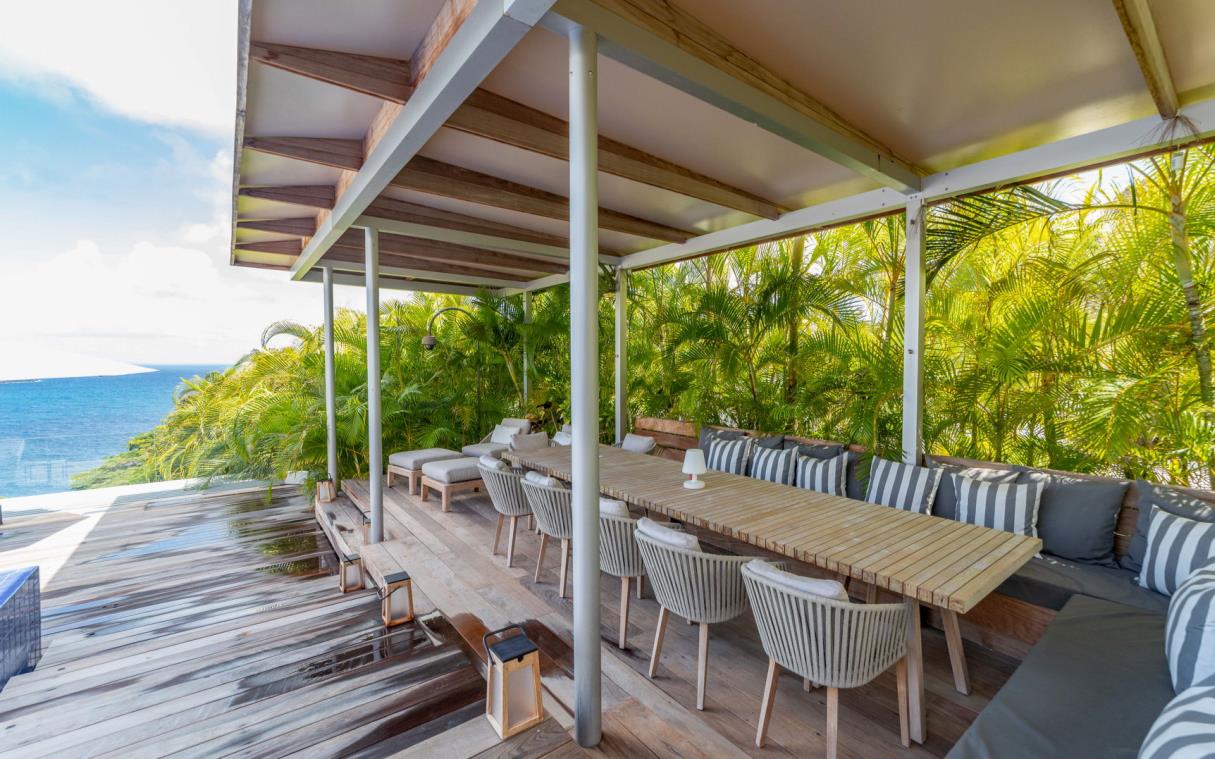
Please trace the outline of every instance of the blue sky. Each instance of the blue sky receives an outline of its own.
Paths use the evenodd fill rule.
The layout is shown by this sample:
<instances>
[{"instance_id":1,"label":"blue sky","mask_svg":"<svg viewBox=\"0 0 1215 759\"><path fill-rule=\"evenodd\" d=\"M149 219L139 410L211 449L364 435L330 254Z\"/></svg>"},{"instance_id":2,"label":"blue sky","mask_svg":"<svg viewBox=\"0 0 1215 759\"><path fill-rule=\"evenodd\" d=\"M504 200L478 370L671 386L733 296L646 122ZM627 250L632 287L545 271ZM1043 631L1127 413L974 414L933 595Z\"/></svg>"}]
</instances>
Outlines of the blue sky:
<instances>
[{"instance_id":1,"label":"blue sky","mask_svg":"<svg viewBox=\"0 0 1215 759\"><path fill-rule=\"evenodd\" d=\"M262 329L276 319L319 320L320 291L315 285L287 282L284 274L228 267L232 131L235 96L235 0L110 0L106 2L47 0L6 9L0 32L0 226L5 232L0 249L0 352L19 357L23 343L135 363L231 362L255 346ZM338 305L361 304L361 291L339 287Z\"/></svg>"}]
</instances>

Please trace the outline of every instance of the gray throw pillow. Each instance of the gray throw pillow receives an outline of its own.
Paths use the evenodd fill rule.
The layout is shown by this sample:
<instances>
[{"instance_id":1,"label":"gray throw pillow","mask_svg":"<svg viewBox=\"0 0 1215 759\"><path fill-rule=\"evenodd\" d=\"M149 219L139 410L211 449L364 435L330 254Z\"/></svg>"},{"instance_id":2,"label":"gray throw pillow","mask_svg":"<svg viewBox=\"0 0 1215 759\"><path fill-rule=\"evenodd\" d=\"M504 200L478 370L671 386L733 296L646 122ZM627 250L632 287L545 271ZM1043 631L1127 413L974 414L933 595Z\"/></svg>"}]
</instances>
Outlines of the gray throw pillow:
<instances>
[{"instance_id":1,"label":"gray throw pillow","mask_svg":"<svg viewBox=\"0 0 1215 759\"><path fill-rule=\"evenodd\" d=\"M732 440L744 437L744 433L739 431L720 429L712 426L704 425L700 430L697 448L707 451L710 442L714 439Z\"/></svg>"},{"instance_id":2,"label":"gray throw pillow","mask_svg":"<svg viewBox=\"0 0 1215 759\"><path fill-rule=\"evenodd\" d=\"M794 443L786 447L793 447L797 448L799 456L805 456L823 460L828 460L837 457L846 450L845 446L832 444L800 444Z\"/></svg>"},{"instance_id":3,"label":"gray throw pillow","mask_svg":"<svg viewBox=\"0 0 1215 759\"><path fill-rule=\"evenodd\" d=\"M1015 470L1004 470L980 467L969 467L941 462L929 464L930 468L938 468L944 470L933 508L933 515L950 519L957 519L957 494L951 474L959 474L974 480L1001 483L1016 483L1020 474Z\"/></svg>"},{"instance_id":4,"label":"gray throw pillow","mask_svg":"<svg viewBox=\"0 0 1215 759\"><path fill-rule=\"evenodd\" d=\"M1094 480L1024 469L1019 482L1041 482L1045 484L1040 503L1038 521L1038 533L1043 541L1043 552L1076 562L1115 567L1117 563L1114 554L1114 532L1120 510L1130 483L1126 481Z\"/></svg>"},{"instance_id":5,"label":"gray throw pillow","mask_svg":"<svg viewBox=\"0 0 1215 759\"><path fill-rule=\"evenodd\" d=\"M1156 506L1167 513L1202 522L1215 522L1215 505L1189 495L1175 489L1138 480L1135 484L1138 494L1138 519L1128 552L1121 560L1122 567L1138 573L1142 568L1147 549L1147 540L1150 527L1152 506Z\"/></svg>"},{"instance_id":6,"label":"gray throw pillow","mask_svg":"<svg viewBox=\"0 0 1215 759\"><path fill-rule=\"evenodd\" d=\"M755 445L760 448L779 450L783 449L784 437L783 433L776 435L771 435L757 436L755 439Z\"/></svg>"}]
</instances>

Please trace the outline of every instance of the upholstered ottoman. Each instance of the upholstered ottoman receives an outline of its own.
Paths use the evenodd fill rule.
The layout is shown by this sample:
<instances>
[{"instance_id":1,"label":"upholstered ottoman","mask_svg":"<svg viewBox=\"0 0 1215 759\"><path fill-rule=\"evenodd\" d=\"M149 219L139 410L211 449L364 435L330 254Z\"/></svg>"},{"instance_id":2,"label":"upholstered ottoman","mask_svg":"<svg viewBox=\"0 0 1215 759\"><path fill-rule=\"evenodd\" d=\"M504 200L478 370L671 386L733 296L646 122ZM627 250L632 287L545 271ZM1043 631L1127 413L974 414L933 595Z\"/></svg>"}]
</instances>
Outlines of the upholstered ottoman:
<instances>
[{"instance_id":1,"label":"upholstered ottoman","mask_svg":"<svg viewBox=\"0 0 1215 759\"><path fill-rule=\"evenodd\" d=\"M445 512L449 510L450 496L455 493L479 490L484 486L478 466L478 459L473 457L462 457L448 460L430 462L422 465L421 496L423 501L427 500L430 490L436 490L441 496L441 509Z\"/></svg>"},{"instance_id":2,"label":"upholstered ottoman","mask_svg":"<svg viewBox=\"0 0 1215 759\"><path fill-rule=\"evenodd\" d=\"M387 471L387 486L392 487L395 475L403 476L408 479L408 493L412 495L416 494L418 483L422 475L422 467L428 463L453 459L461 458L462 454L456 451L442 448L429 448L417 450L393 453L389 456Z\"/></svg>"}]
</instances>

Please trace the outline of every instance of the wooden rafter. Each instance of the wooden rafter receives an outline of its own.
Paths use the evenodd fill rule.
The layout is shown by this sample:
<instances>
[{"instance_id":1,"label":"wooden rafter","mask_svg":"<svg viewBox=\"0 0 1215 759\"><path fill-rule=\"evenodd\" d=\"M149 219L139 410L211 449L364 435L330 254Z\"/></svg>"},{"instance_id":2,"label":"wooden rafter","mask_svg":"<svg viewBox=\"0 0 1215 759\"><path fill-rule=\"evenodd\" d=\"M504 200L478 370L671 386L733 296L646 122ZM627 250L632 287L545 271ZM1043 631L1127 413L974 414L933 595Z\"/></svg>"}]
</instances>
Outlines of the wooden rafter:
<instances>
[{"instance_id":1,"label":"wooden rafter","mask_svg":"<svg viewBox=\"0 0 1215 759\"><path fill-rule=\"evenodd\" d=\"M1179 101L1163 48L1147 0L1112 0L1149 91L1162 118L1173 118L1179 110Z\"/></svg>"},{"instance_id":2,"label":"wooden rafter","mask_svg":"<svg viewBox=\"0 0 1215 759\"><path fill-rule=\"evenodd\" d=\"M601 137L599 144L599 167L603 172L765 218L775 219L787 209L758 196L616 141ZM568 160L568 125L564 120L483 89L478 89L455 112L445 126L487 139L562 160ZM412 91L409 81L410 63L395 60L395 87L381 85L374 93L368 81L366 56L350 54L351 60L344 65L337 64L345 53L324 50L255 43L251 49L251 57L264 63L400 104L406 102Z\"/></svg>"},{"instance_id":3,"label":"wooden rafter","mask_svg":"<svg viewBox=\"0 0 1215 759\"><path fill-rule=\"evenodd\" d=\"M296 185L292 186L257 186L241 187L238 195L286 203L314 208L332 209L336 195L335 187L329 185Z\"/></svg>"},{"instance_id":4,"label":"wooden rafter","mask_svg":"<svg viewBox=\"0 0 1215 759\"><path fill-rule=\"evenodd\" d=\"M568 265L555 259L533 258L497 251L484 250L446 242L422 239L400 235L380 233L380 251L408 257L420 257L438 261L540 273L563 273L568 271ZM363 249L363 234L356 230L350 230L341 237L336 244L351 248Z\"/></svg>"},{"instance_id":5,"label":"wooden rafter","mask_svg":"<svg viewBox=\"0 0 1215 759\"><path fill-rule=\"evenodd\" d=\"M298 239L288 239L284 240L278 240L254 242L238 242L236 246L237 251L242 251L291 255L298 255L302 249L302 241Z\"/></svg>"},{"instance_id":6,"label":"wooden rafter","mask_svg":"<svg viewBox=\"0 0 1215 759\"><path fill-rule=\"evenodd\" d=\"M403 103L413 91L409 61L255 41L250 44L250 58L269 66L340 86L375 97Z\"/></svg>"},{"instance_id":7,"label":"wooden rafter","mask_svg":"<svg viewBox=\"0 0 1215 759\"><path fill-rule=\"evenodd\" d=\"M270 219L242 219L237 222L237 228L289 235L297 237L310 237L315 233L316 223L315 219L311 217L298 217L294 218Z\"/></svg>"},{"instance_id":8,"label":"wooden rafter","mask_svg":"<svg viewBox=\"0 0 1215 759\"><path fill-rule=\"evenodd\" d=\"M379 259L382 272L395 270L399 273L407 271L425 274L446 275L466 284L484 284L488 286L508 286L529 281L532 277L523 273L489 269L461 264L455 264L424 257L412 257L381 250ZM363 265L365 253L362 246L348 246L340 242L331 247L322 260L350 264Z\"/></svg>"},{"instance_id":9,"label":"wooden rafter","mask_svg":"<svg viewBox=\"0 0 1215 759\"><path fill-rule=\"evenodd\" d=\"M568 220L568 201L566 197L435 160L417 156L390 182L392 186L560 220ZM358 141L323 138L277 137L251 137L246 139L246 148L334 167L357 170L356 151L362 152ZM668 242L681 242L695 235L694 231L682 230L601 207L599 218L601 228Z\"/></svg>"}]
</instances>

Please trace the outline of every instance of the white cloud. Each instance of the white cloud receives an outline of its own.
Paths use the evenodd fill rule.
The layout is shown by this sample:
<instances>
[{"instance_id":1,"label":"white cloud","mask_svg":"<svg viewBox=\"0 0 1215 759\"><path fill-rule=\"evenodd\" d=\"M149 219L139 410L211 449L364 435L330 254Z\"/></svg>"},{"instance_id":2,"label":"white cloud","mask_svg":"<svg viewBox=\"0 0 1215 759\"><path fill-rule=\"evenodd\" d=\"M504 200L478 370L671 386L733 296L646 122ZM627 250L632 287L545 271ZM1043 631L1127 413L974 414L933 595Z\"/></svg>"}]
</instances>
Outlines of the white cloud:
<instances>
[{"instance_id":1,"label":"white cloud","mask_svg":"<svg viewBox=\"0 0 1215 759\"><path fill-rule=\"evenodd\" d=\"M137 120L186 127L219 136L232 132L235 105L237 0L40 0L36 2L6 3L0 28L0 76L28 84L45 97L61 101L78 91L108 110Z\"/></svg>"}]
</instances>

